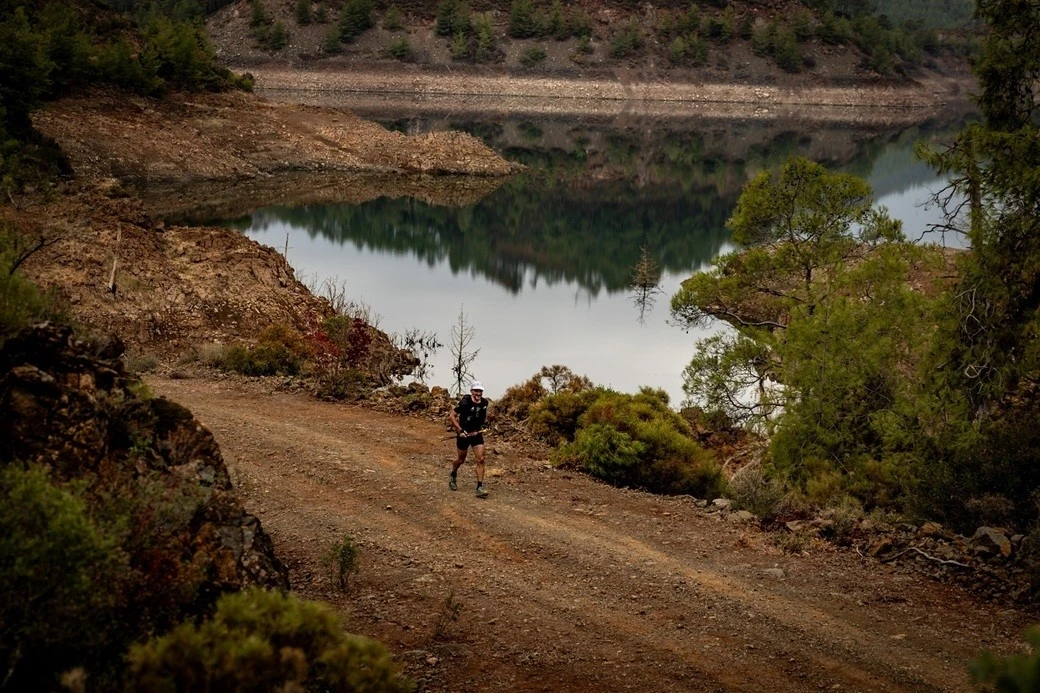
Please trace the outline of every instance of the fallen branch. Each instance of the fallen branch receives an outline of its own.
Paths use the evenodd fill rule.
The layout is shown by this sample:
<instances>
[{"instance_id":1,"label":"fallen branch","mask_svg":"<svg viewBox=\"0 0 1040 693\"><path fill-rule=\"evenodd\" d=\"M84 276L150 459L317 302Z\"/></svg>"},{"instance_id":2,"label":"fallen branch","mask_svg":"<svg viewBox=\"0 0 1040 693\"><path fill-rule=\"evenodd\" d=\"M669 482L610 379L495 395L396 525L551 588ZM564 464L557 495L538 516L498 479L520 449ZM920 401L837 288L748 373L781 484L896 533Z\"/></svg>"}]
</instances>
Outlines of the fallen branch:
<instances>
[{"instance_id":1,"label":"fallen branch","mask_svg":"<svg viewBox=\"0 0 1040 693\"><path fill-rule=\"evenodd\" d=\"M972 566L953 560L943 559L932 556L921 550L915 547L911 547L892 555L879 559L883 563L891 562L910 552L916 552L927 559L943 565L952 565L964 568L971 569Z\"/></svg>"}]
</instances>

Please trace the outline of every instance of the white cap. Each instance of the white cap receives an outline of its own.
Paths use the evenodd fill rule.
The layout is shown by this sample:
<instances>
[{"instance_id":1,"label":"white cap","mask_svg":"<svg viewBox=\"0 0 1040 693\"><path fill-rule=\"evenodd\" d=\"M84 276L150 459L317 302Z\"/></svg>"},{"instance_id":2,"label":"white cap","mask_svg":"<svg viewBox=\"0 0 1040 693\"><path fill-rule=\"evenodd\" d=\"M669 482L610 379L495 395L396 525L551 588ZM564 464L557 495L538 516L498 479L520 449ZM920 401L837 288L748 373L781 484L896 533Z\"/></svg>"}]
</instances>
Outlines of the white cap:
<instances>
[{"instance_id":1,"label":"white cap","mask_svg":"<svg viewBox=\"0 0 1040 693\"><path fill-rule=\"evenodd\" d=\"M471 384L470 390L478 390L483 391L484 388L482 384L479 380L474 380Z\"/></svg>"}]
</instances>

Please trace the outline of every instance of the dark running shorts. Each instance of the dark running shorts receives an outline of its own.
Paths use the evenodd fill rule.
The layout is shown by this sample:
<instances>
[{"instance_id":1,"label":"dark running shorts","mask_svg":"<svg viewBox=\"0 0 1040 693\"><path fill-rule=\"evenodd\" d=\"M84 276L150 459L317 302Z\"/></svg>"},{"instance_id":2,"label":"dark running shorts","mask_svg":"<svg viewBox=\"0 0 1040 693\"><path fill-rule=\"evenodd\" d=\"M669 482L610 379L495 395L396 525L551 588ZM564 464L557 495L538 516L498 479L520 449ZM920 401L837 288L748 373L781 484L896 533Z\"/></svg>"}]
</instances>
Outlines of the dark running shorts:
<instances>
[{"instance_id":1,"label":"dark running shorts","mask_svg":"<svg viewBox=\"0 0 1040 693\"><path fill-rule=\"evenodd\" d=\"M483 435L479 433L479 435L463 437L459 436L456 437L457 443L457 449L461 450L465 450L472 446L484 445Z\"/></svg>"}]
</instances>

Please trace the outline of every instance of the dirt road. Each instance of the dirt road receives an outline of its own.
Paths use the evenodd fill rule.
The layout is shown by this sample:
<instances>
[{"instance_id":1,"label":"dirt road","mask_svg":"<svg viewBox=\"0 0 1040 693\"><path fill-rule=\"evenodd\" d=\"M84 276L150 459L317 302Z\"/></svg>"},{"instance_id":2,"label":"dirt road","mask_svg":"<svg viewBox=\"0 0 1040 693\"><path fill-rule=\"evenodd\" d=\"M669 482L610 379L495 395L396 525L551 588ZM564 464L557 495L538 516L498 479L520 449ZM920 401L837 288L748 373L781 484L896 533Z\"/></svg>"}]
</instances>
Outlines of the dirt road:
<instances>
[{"instance_id":1,"label":"dirt road","mask_svg":"<svg viewBox=\"0 0 1040 693\"><path fill-rule=\"evenodd\" d=\"M977 602L961 589L930 582L849 552L814 546L806 555L784 554L754 527L734 524L695 506L690 498L667 498L611 488L583 476L557 470L489 438L489 499L477 500L472 493L472 466L462 469L458 493L447 489L447 473L453 452L444 427L428 421L394 416L231 381L152 379L152 389L189 407L214 433L248 509L258 515L290 568L293 587L302 596L330 601L346 616L350 630L382 639L424 691L968 690L965 664L982 648L1013 651L1028 620L1025 614ZM335 591L318 561L321 553L346 533L361 544L361 570L346 596Z\"/></svg>"}]
</instances>

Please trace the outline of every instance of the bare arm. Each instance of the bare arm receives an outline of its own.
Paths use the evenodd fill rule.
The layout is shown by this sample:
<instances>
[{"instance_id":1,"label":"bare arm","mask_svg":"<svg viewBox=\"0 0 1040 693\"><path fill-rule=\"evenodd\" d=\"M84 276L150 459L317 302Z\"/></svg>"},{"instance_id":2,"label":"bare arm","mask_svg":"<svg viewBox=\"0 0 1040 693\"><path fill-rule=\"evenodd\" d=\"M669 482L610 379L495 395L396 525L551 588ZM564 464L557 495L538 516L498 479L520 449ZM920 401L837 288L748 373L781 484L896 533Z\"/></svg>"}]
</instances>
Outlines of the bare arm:
<instances>
[{"instance_id":1,"label":"bare arm","mask_svg":"<svg viewBox=\"0 0 1040 693\"><path fill-rule=\"evenodd\" d=\"M453 427L457 433L462 434L462 428L457 416L457 414L453 409L449 413L451 422Z\"/></svg>"}]
</instances>

